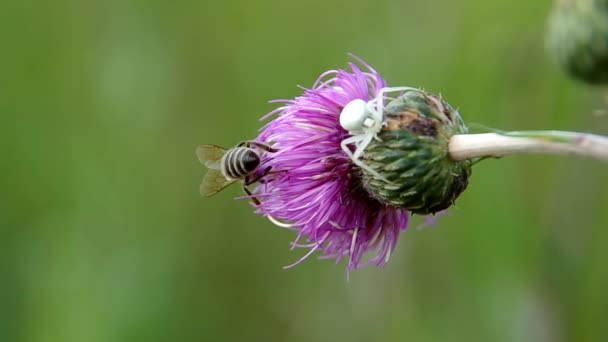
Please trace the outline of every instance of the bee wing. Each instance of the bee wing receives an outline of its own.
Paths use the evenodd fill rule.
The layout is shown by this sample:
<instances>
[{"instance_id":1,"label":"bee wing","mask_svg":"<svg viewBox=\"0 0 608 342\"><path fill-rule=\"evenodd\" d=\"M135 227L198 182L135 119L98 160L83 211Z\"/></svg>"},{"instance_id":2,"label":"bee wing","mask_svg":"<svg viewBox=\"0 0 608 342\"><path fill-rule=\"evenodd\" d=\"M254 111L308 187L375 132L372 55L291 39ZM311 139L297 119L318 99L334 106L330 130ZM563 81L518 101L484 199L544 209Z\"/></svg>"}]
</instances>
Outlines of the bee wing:
<instances>
[{"instance_id":1,"label":"bee wing","mask_svg":"<svg viewBox=\"0 0 608 342\"><path fill-rule=\"evenodd\" d=\"M200 162L210 169L219 169L220 167L219 163L222 157L227 150L223 148L215 145L201 145L196 148L196 153Z\"/></svg>"},{"instance_id":2,"label":"bee wing","mask_svg":"<svg viewBox=\"0 0 608 342\"><path fill-rule=\"evenodd\" d=\"M221 171L216 169L210 168L204 177L199 189L201 195L207 197L211 196L225 188L227 186L233 183L236 180L228 180L222 175Z\"/></svg>"}]
</instances>

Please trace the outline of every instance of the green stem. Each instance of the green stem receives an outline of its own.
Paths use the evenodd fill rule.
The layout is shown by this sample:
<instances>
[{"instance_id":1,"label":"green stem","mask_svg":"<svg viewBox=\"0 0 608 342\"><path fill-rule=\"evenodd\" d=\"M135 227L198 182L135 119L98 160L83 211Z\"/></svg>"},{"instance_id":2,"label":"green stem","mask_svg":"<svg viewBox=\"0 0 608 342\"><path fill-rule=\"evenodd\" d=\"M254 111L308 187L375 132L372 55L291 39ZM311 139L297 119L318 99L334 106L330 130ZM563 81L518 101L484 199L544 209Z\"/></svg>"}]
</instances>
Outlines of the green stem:
<instances>
[{"instance_id":1,"label":"green stem","mask_svg":"<svg viewBox=\"0 0 608 342\"><path fill-rule=\"evenodd\" d=\"M462 160L486 157L500 157L515 154L555 154L584 156L599 160L608 161L608 137L585 133L562 131L511 131L513 132L471 134L453 135L449 143L449 152L452 159L457 160Z\"/></svg>"}]
</instances>

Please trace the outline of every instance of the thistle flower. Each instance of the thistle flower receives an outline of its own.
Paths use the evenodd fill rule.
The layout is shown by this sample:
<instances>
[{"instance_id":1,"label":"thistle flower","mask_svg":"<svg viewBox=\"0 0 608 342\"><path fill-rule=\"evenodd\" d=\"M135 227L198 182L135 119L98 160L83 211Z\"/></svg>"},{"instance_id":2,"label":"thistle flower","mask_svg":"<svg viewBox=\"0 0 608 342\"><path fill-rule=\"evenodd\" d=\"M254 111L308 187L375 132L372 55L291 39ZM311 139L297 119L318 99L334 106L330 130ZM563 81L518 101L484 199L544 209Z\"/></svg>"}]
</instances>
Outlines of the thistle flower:
<instances>
[{"instance_id":1,"label":"thistle flower","mask_svg":"<svg viewBox=\"0 0 608 342\"><path fill-rule=\"evenodd\" d=\"M549 18L547 34L547 45L549 50L565 71L582 81L592 84L608 84L608 0L555 0L552 12Z\"/></svg>"},{"instance_id":2,"label":"thistle flower","mask_svg":"<svg viewBox=\"0 0 608 342\"><path fill-rule=\"evenodd\" d=\"M395 206L372 197L366 189L360 170L341 146L342 141L351 136L340 124L340 115L345 106L354 100L371 101L386 86L386 82L377 72L364 62L359 60L365 70L350 62L348 70L333 70L323 73L316 81L311 89L304 89L304 94L294 99L275 101L284 104L266 116L278 115L262 129L257 141L271 145L279 151L262 156L262 164L272 167L273 177L259 185L254 192L261 203L256 211L281 226L287 227L297 232L297 237L291 246L308 248L309 252L289 267L294 266L316 251L320 251L323 258L333 258L337 262L348 256L347 270L352 270L367 264L385 265L395 247L400 233L407 228L409 217L408 209ZM376 253L368 260L363 262L363 257L366 252Z\"/></svg>"}]
</instances>

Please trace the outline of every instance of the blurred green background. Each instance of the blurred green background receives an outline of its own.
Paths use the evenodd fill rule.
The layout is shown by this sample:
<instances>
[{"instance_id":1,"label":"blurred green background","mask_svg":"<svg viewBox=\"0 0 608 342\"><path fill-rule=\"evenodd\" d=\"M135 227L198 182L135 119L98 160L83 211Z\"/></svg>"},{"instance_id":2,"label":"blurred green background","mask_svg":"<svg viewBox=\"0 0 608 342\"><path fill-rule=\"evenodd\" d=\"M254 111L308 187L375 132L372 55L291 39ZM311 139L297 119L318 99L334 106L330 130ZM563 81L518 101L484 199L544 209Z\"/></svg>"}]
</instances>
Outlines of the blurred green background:
<instances>
[{"instance_id":1,"label":"blurred green background","mask_svg":"<svg viewBox=\"0 0 608 342\"><path fill-rule=\"evenodd\" d=\"M475 167L470 185L450 213L432 227L404 232L390 263L383 269L370 267L354 272L346 282L345 265L311 259L288 271L281 269L305 252L287 250L294 235L257 216L246 202L232 200L241 193L236 185L212 198L200 198L197 188L204 173L194 154L195 147L203 142L227 146L256 135L260 116L274 108L267 100L298 96L297 83L308 87L323 70L345 67L350 51L372 64L392 85L419 86L444 96L468 122L504 129L558 129L608 133L607 107L601 93L567 79L544 51L543 34L550 1L505 0L415 1L156 1L36 1L4 0L0 6L0 143L2 153L0 187L0 341L474 341L608 341L608 194L607 165L595 161L563 156L517 156L482 162Z\"/></svg>"}]
</instances>

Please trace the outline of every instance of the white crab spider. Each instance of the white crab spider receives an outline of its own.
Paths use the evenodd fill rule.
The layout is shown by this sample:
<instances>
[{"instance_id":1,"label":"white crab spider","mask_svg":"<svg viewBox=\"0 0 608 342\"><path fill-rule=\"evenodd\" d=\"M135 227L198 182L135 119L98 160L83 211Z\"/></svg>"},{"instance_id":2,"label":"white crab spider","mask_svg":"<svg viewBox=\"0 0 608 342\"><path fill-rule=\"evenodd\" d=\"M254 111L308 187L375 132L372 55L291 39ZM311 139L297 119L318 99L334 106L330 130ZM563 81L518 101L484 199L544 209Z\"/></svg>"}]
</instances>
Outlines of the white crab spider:
<instances>
[{"instance_id":1,"label":"white crab spider","mask_svg":"<svg viewBox=\"0 0 608 342\"><path fill-rule=\"evenodd\" d=\"M356 99L349 102L342 110L339 119L341 127L348 131L351 136L341 141L341 147L353 163L377 177L387 182L389 182L377 172L360 160L359 158L374 138L380 140L377 136L385 123L384 112L384 99L393 99L395 98L386 96L387 93L396 92L402 92L408 90L417 90L416 88L408 87L385 87L381 88L377 96L371 100L367 102L361 99ZM354 154L347 145L355 144Z\"/></svg>"}]
</instances>

